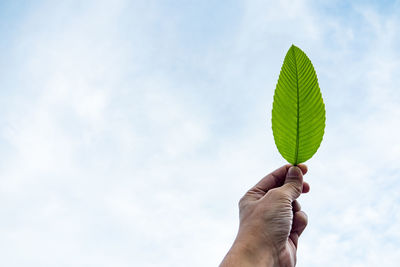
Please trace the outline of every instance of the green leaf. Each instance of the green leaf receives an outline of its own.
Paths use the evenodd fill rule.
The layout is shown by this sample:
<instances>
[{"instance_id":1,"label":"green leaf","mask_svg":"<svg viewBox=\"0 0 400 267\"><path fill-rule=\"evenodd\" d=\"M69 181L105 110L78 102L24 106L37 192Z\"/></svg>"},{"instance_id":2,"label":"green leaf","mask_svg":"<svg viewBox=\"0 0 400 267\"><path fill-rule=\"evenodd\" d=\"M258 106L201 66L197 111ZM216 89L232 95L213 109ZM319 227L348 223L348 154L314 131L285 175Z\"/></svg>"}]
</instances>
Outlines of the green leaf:
<instances>
[{"instance_id":1,"label":"green leaf","mask_svg":"<svg viewBox=\"0 0 400 267\"><path fill-rule=\"evenodd\" d=\"M281 70L275 92L272 113L272 127L275 143L281 155L290 163L294 165L304 162L311 158L316 152L320 145L324 134L325 122L325 108L318 83L317 77L313 66L310 60L304 52L296 46L292 45L286 55Z\"/></svg>"}]
</instances>

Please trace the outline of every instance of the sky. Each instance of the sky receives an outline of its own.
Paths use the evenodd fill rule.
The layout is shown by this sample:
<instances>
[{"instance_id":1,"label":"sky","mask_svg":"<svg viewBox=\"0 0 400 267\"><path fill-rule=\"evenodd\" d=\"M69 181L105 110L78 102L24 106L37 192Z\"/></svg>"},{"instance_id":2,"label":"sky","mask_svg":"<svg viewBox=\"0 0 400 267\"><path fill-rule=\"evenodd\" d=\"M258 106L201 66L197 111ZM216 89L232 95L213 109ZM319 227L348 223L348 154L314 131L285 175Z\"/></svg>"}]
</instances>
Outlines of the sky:
<instances>
[{"instance_id":1,"label":"sky","mask_svg":"<svg viewBox=\"0 0 400 267\"><path fill-rule=\"evenodd\" d=\"M23 1L0 1L0 248L0 264L7 267L22 266L142 266L217 266L231 246L238 228L238 202L242 195L262 177L285 163L275 146L271 128L271 114L273 95L283 58L292 43L300 47L314 63L326 109L326 126L324 139L317 153L307 163L309 170L305 177L312 190L298 199L310 221L299 242L297 267L377 266L396 267L400 261L400 144L398 140L400 122L400 1L323 1L303 0L267 1L255 0L241 1L171 0Z\"/></svg>"}]
</instances>

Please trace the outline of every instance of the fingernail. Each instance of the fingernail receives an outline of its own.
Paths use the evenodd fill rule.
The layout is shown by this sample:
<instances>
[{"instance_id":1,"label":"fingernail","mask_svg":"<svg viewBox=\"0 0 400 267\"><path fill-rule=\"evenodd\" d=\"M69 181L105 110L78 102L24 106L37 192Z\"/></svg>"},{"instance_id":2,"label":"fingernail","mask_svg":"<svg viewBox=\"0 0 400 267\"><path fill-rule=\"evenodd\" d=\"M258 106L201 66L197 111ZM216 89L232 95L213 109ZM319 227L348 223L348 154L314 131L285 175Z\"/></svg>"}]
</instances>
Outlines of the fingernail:
<instances>
[{"instance_id":1,"label":"fingernail","mask_svg":"<svg viewBox=\"0 0 400 267\"><path fill-rule=\"evenodd\" d=\"M299 176L301 175L301 171L300 168L299 168L295 166L291 166L288 171L287 176L294 177Z\"/></svg>"}]
</instances>

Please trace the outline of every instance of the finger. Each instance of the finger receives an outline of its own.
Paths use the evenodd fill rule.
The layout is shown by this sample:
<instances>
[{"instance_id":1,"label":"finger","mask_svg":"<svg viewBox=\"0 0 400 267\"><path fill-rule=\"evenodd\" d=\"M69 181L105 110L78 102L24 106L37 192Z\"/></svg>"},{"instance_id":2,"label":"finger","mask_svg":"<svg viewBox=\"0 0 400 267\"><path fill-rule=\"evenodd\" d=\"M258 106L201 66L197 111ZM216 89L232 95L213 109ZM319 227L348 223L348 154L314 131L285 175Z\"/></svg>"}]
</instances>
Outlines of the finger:
<instances>
[{"instance_id":1,"label":"finger","mask_svg":"<svg viewBox=\"0 0 400 267\"><path fill-rule=\"evenodd\" d=\"M263 178L253 187L245 194L244 198L251 200L256 200L262 197L271 189L283 185L286 176L287 170L293 165L287 164L277 169Z\"/></svg>"},{"instance_id":2,"label":"finger","mask_svg":"<svg viewBox=\"0 0 400 267\"><path fill-rule=\"evenodd\" d=\"M307 165L303 164L299 164L297 165L301 170L303 175L304 175L308 172L308 168ZM307 182L303 182L303 189L302 193L308 193L310 191L310 187L308 183Z\"/></svg>"},{"instance_id":3,"label":"finger","mask_svg":"<svg viewBox=\"0 0 400 267\"><path fill-rule=\"evenodd\" d=\"M290 167L286 175L285 182L284 180L284 185L280 188L279 189L284 193L293 201L299 197L303 190L303 177L302 172L300 168L295 166L291 166L293 167Z\"/></svg>"},{"instance_id":4,"label":"finger","mask_svg":"<svg viewBox=\"0 0 400 267\"><path fill-rule=\"evenodd\" d=\"M290 234L289 237L292 241L296 248L297 248L298 240L299 236L301 236L302 232L303 232L307 225L308 221L307 215L303 211L299 211L295 213L294 212L293 220L292 229Z\"/></svg>"},{"instance_id":5,"label":"finger","mask_svg":"<svg viewBox=\"0 0 400 267\"><path fill-rule=\"evenodd\" d=\"M293 213L295 213L301 210L301 206L299 202L296 200L295 199L292 203L292 207Z\"/></svg>"},{"instance_id":6,"label":"finger","mask_svg":"<svg viewBox=\"0 0 400 267\"><path fill-rule=\"evenodd\" d=\"M301 170L303 175L305 175L307 173L308 169L307 165L303 164L299 164L297 165Z\"/></svg>"},{"instance_id":7,"label":"finger","mask_svg":"<svg viewBox=\"0 0 400 267\"><path fill-rule=\"evenodd\" d=\"M310 186L307 182L303 182L303 188L302 193L308 193L310 190Z\"/></svg>"}]
</instances>

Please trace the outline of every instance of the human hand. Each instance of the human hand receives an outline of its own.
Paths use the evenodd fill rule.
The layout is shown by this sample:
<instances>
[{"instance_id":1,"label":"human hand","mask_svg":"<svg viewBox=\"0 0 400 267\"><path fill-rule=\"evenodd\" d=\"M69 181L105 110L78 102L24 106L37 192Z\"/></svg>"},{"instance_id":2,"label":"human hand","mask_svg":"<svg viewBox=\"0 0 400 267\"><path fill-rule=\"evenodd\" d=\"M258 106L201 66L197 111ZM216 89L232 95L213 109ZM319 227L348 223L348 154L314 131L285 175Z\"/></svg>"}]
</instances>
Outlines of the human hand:
<instances>
[{"instance_id":1,"label":"human hand","mask_svg":"<svg viewBox=\"0 0 400 267\"><path fill-rule=\"evenodd\" d=\"M303 176L307 171L306 165L300 164L296 167L288 164L281 167L268 175L261 180L242 197L239 202L239 206L240 224L237 236L231 248L219 267L250 266L266 266L293 267L296 263L296 255L298 240L299 237L307 225L307 216L301 209L300 205L296 199L303 193L307 193L310 188L309 184L303 181Z\"/></svg>"}]
</instances>

